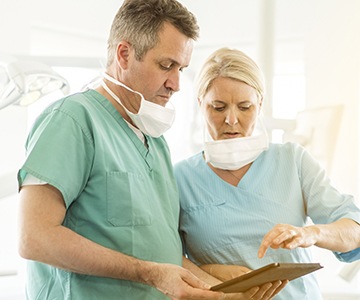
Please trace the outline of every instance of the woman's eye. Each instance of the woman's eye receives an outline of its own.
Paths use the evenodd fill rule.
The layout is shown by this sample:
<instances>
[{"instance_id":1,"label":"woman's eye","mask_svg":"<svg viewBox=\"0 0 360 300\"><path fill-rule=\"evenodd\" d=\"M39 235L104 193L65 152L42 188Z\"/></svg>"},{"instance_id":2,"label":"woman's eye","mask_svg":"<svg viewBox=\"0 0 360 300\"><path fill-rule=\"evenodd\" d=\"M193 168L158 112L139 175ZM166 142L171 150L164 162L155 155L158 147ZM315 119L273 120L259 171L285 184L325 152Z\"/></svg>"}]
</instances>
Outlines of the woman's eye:
<instances>
[{"instance_id":1,"label":"woman's eye","mask_svg":"<svg viewBox=\"0 0 360 300\"><path fill-rule=\"evenodd\" d=\"M251 105L243 105L239 107L240 110L245 111L250 109Z\"/></svg>"},{"instance_id":2,"label":"woman's eye","mask_svg":"<svg viewBox=\"0 0 360 300\"><path fill-rule=\"evenodd\" d=\"M225 108L226 107L220 106L214 106L213 108L217 111L223 111Z\"/></svg>"}]
</instances>

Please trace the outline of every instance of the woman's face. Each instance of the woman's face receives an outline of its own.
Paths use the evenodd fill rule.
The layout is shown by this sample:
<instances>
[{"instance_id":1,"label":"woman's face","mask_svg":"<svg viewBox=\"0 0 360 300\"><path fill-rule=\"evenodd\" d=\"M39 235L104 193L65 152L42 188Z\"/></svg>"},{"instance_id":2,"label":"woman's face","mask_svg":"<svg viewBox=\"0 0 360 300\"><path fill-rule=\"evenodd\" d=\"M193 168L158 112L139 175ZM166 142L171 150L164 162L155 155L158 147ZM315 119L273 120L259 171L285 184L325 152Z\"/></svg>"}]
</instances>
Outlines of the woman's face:
<instances>
[{"instance_id":1,"label":"woman's face","mask_svg":"<svg viewBox=\"0 0 360 300\"><path fill-rule=\"evenodd\" d=\"M207 129L212 138L215 140L234 138L250 136L253 132L262 102L258 100L258 95L255 89L243 82L229 78L219 77L212 82L211 87L202 99L199 99L201 110L205 118Z\"/></svg>"}]
</instances>

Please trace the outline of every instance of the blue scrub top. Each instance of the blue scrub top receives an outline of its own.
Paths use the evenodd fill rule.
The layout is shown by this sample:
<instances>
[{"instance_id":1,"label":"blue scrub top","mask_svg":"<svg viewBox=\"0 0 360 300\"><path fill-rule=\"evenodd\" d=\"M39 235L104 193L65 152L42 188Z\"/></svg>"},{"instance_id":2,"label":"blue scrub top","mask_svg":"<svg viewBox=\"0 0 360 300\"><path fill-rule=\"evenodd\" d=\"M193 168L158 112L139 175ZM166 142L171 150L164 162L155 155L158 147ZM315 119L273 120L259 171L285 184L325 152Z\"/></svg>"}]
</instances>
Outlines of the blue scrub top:
<instances>
[{"instance_id":1,"label":"blue scrub top","mask_svg":"<svg viewBox=\"0 0 360 300\"><path fill-rule=\"evenodd\" d=\"M56 187L63 195L67 211L63 225L83 236L101 245L134 257L144 260L181 265L182 261L181 241L178 232L179 204L177 190L168 147L163 137L157 138L146 136L148 148L144 145L110 102L94 90L90 90L83 93L75 94L61 100L52 105L41 114L31 131L26 145L27 151L26 160L19 173L19 184L21 185L26 175L30 174ZM169 299L152 287L129 281L77 274L58 269L49 265L30 261L28 271L27 293L29 299L88 299L152 299Z\"/></svg>"},{"instance_id":2,"label":"blue scrub top","mask_svg":"<svg viewBox=\"0 0 360 300\"><path fill-rule=\"evenodd\" d=\"M180 193L180 231L182 236L184 250L191 260L199 265L216 263L240 265L255 269L273 262L312 262L311 252L309 248L298 248L290 251L283 249L269 249L263 259L257 258L258 249L265 234L277 223L287 223L296 226L305 226L309 217L314 223L325 224L344 218L350 218L360 223L360 211L353 201L353 197L339 193L330 183L324 171L314 159L301 147L295 144L288 143L283 145L272 144L268 150L259 156L236 187L229 184L216 175L204 161L202 152L175 165L175 173ZM316 272L291 282L273 299L306 299L311 300L322 299L316 280ZM336 253L338 258L349 261L360 258L360 249L346 253Z\"/></svg>"}]
</instances>

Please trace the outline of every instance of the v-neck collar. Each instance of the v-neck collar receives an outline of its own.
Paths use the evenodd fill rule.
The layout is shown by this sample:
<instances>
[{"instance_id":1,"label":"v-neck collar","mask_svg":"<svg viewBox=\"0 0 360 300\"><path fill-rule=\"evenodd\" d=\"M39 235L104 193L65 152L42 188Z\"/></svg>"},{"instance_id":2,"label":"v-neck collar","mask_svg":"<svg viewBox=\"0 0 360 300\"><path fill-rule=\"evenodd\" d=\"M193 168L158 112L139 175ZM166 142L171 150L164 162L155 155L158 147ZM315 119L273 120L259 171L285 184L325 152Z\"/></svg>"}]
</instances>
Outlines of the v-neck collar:
<instances>
[{"instance_id":1,"label":"v-neck collar","mask_svg":"<svg viewBox=\"0 0 360 300\"><path fill-rule=\"evenodd\" d=\"M227 182L216 174L208 165L203 157L203 150L202 152L198 154L201 156L198 158L202 160L202 164L206 172L210 174L210 176L215 177L219 180L225 185L231 188L235 188L248 189L250 185L254 185L254 178L257 178L259 181L263 177L267 170L268 166L264 166L266 167L260 172L258 171L259 167L258 165L263 163L263 158L265 151L259 155L259 157L253 162L252 163L250 167L238 183L237 186L235 186Z\"/></svg>"},{"instance_id":2,"label":"v-neck collar","mask_svg":"<svg viewBox=\"0 0 360 300\"><path fill-rule=\"evenodd\" d=\"M116 109L108 99L99 93L95 90L88 90L89 94L107 111L115 120L121 127L135 146L138 151L150 169L152 169L153 161L152 157L150 154L150 150L151 144L147 135L145 138L148 143L148 148L144 144L132 129L128 125L122 116Z\"/></svg>"}]
</instances>

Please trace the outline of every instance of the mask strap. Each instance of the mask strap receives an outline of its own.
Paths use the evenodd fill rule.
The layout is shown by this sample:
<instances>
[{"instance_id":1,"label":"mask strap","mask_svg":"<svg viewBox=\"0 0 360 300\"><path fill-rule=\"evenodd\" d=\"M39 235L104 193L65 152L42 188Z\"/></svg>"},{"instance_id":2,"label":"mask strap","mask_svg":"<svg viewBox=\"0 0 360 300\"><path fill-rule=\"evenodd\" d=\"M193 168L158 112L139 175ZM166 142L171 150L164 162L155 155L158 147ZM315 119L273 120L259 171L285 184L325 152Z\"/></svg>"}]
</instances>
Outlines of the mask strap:
<instances>
[{"instance_id":1,"label":"mask strap","mask_svg":"<svg viewBox=\"0 0 360 300\"><path fill-rule=\"evenodd\" d=\"M268 135L267 130L263 121L263 117L259 116L257 120L257 122L254 130L252 135L250 136L262 135L266 135L268 139Z\"/></svg>"},{"instance_id":2,"label":"mask strap","mask_svg":"<svg viewBox=\"0 0 360 300\"><path fill-rule=\"evenodd\" d=\"M115 79L106 73L104 71L103 76L103 77L108 80L117 85L121 86L125 88L129 91L134 93L140 96L141 100L139 109L137 113L133 113L129 111L126 108L121 102L121 101L117 95L109 88L103 80L101 84L108 93L124 108L128 115L135 115L139 114L144 105L150 106L150 107L154 108L156 112L160 112L160 115L166 112L168 116L169 113L173 114L175 112L175 108L174 104L170 101L168 103L172 107L164 107L158 104L154 103L150 101L147 101L141 93L132 89L121 82ZM169 116L173 119L175 117L173 116Z\"/></svg>"},{"instance_id":3,"label":"mask strap","mask_svg":"<svg viewBox=\"0 0 360 300\"><path fill-rule=\"evenodd\" d=\"M119 81L115 79L106 73L104 72L103 74L104 78L105 78L115 84L123 87L127 89L127 90L139 95L143 100L143 95L139 92L132 89L126 85Z\"/></svg>"},{"instance_id":4,"label":"mask strap","mask_svg":"<svg viewBox=\"0 0 360 300\"><path fill-rule=\"evenodd\" d=\"M101 81L100 83L103 88L113 97L116 101L117 102L122 106L128 115L133 113L129 112L131 111L128 111L126 107L122 104L120 99L119 98L107 85L104 81Z\"/></svg>"}]
</instances>

